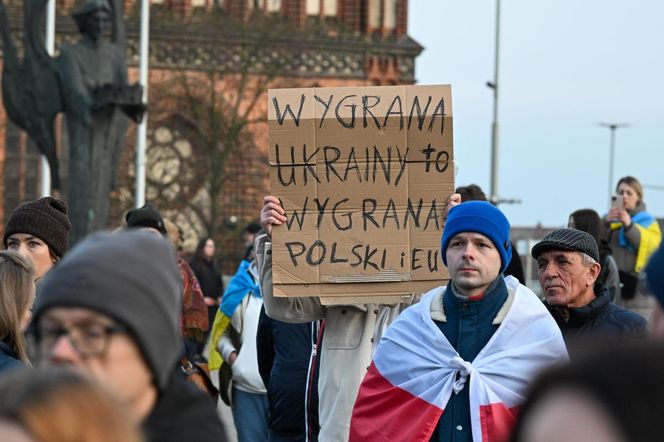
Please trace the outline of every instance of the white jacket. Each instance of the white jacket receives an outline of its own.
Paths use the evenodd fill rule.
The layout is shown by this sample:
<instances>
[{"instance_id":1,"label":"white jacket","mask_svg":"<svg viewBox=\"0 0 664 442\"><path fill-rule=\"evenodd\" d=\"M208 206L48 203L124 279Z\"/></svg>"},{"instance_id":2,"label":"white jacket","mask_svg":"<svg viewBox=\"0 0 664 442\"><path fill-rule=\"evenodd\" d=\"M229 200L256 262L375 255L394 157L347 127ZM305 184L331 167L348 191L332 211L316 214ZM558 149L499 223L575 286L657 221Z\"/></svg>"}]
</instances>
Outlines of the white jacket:
<instances>
[{"instance_id":1,"label":"white jacket","mask_svg":"<svg viewBox=\"0 0 664 442\"><path fill-rule=\"evenodd\" d=\"M217 343L217 348L224 360L228 361L232 351L237 351L237 358L231 367L233 375L233 385L240 390L255 394L266 394L266 389L258 370L256 343L257 326L263 301L261 298L248 294L234 312L229 325ZM230 327L234 328L240 336L241 348L238 352L230 337Z\"/></svg>"},{"instance_id":2,"label":"white jacket","mask_svg":"<svg viewBox=\"0 0 664 442\"><path fill-rule=\"evenodd\" d=\"M271 246L266 234L257 239L256 255L259 269L261 287L267 315L274 319L294 323L309 322L321 319L325 320L319 376L319 418L320 426L319 441L324 442L342 442L348 440L352 410L360 384L370 365L374 350L377 346L384 331L411 302L392 305L367 304L358 306L323 306L318 297L286 298L274 298L272 290L272 271Z\"/></svg>"}]
</instances>

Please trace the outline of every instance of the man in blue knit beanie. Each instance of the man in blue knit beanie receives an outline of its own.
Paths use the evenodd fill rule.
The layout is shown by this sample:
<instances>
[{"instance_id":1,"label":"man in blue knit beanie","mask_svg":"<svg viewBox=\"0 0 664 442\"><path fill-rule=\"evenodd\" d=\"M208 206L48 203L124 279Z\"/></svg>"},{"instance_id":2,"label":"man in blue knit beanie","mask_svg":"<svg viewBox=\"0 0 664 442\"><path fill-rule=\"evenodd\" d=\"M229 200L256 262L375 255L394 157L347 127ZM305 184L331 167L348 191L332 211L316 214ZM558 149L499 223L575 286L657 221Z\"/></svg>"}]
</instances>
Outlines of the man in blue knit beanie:
<instances>
[{"instance_id":1,"label":"man in blue knit beanie","mask_svg":"<svg viewBox=\"0 0 664 442\"><path fill-rule=\"evenodd\" d=\"M510 260L512 252L509 236L510 225L504 214L485 200L460 203L460 195L453 195L448 201L449 210L441 241L441 254L450 276L449 284L424 294L420 303L405 310L384 334L358 394L351 422L350 440L468 441L507 438L528 385L538 371L547 365L567 359L567 352L559 329L537 296L511 276L504 277L503 272Z\"/></svg>"}]
</instances>

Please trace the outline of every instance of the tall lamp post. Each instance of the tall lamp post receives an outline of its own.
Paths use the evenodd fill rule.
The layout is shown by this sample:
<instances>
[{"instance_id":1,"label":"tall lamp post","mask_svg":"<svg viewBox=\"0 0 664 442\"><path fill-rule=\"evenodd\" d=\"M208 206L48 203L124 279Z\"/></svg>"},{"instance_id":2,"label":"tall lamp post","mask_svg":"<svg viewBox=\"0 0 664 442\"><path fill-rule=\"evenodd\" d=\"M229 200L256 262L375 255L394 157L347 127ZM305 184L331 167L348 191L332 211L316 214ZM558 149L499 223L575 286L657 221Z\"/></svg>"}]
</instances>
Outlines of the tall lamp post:
<instances>
[{"instance_id":1,"label":"tall lamp post","mask_svg":"<svg viewBox=\"0 0 664 442\"><path fill-rule=\"evenodd\" d=\"M499 60L500 24L500 0L496 0L496 6L495 45L494 80L486 83L489 88L493 90L493 117L492 128L491 151L490 200L494 202L498 202L498 170L499 154L498 137L499 133L498 116Z\"/></svg>"},{"instance_id":2,"label":"tall lamp post","mask_svg":"<svg viewBox=\"0 0 664 442\"><path fill-rule=\"evenodd\" d=\"M147 133L147 124L148 112L146 110L141 121L138 126L137 131L135 167L135 207L140 207L145 204L146 182L146 155ZM149 0L141 0L139 48L139 81L143 88L142 104L147 105L148 97L148 87L149 79L148 75L149 63L149 24L150 4Z\"/></svg>"},{"instance_id":3,"label":"tall lamp post","mask_svg":"<svg viewBox=\"0 0 664 442\"><path fill-rule=\"evenodd\" d=\"M48 55L53 56L55 51L55 20L56 4L55 0L49 0L47 6L46 12L47 11L45 23L45 44ZM41 197L49 196L51 193L51 181L50 166L45 155L41 155L41 165L40 194Z\"/></svg>"},{"instance_id":4,"label":"tall lamp post","mask_svg":"<svg viewBox=\"0 0 664 442\"><path fill-rule=\"evenodd\" d=\"M609 197L609 204L613 193L614 179L613 174L614 176L615 137L615 133L617 129L625 128L631 125L628 123L615 123L601 122L597 124L601 127L608 128L610 131L610 143L609 166L609 179L608 183Z\"/></svg>"}]
</instances>

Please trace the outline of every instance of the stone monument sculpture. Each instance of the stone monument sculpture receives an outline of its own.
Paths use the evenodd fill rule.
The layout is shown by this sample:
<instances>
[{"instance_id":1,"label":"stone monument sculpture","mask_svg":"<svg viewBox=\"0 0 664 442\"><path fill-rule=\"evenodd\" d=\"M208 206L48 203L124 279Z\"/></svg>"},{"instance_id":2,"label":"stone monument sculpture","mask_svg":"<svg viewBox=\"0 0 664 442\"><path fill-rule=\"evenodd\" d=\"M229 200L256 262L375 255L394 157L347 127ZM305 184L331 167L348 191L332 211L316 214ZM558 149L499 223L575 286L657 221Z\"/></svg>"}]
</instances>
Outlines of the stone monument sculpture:
<instances>
[{"instance_id":1,"label":"stone monument sculpture","mask_svg":"<svg viewBox=\"0 0 664 442\"><path fill-rule=\"evenodd\" d=\"M66 198L69 204L73 241L79 240L89 232L106 227L110 192L114 186L117 166L129 119L139 122L145 109L142 102L142 87L138 84L129 85L127 79L125 26L122 0L88 0L72 15L81 36L77 43L63 45L57 58L47 54L43 41L41 23L48 0L24 0L24 58L20 61L10 33L8 16L4 6L0 0L0 34L4 48L4 59L2 85L4 103L9 118L26 131L49 162L53 189L61 189L54 125L56 114L64 112L67 128L69 152L69 168ZM110 39L104 39L109 22L111 26Z\"/></svg>"}]
</instances>

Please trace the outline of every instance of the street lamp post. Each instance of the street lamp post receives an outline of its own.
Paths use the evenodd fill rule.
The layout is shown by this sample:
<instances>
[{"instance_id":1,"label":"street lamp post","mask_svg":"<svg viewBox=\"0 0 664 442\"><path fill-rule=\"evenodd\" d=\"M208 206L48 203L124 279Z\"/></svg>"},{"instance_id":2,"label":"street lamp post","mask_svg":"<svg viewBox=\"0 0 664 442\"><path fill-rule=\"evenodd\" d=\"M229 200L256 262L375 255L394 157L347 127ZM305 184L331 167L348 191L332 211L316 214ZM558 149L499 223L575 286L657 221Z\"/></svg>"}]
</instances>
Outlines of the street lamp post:
<instances>
[{"instance_id":1,"label":"street lamp post","mask_svg":"<svg viewBox=\"0 0 664 442\"><path fill-rule=\"evenodd\" d=\"M629 127L631 125L628 123L613 123L601 122L597 124L601 127L608 128L610 131L610 142L609 165L609 178L608 182L609 198L609 205L611 201L611 197L614 193L613 188L614 184L613 179L614 172L615 148L615 133L617 129Z\"/></svg>"},{"instance_id":2,"label":"street lamp post","mask_svg":"<svg viewBox=\"0 0 664 442\"><path fill-rule=\"evenodd\" d=\"M138 126L137 130L135 168L135 207L141 207L145 204L146 184L146 155L147 133L147 124L148 112L146 111L143 115L142 119ZM147 106L148 96L148 88L149 78L148 74L149 64L149 24L150 4L150 0L141 0L139 47L139 81L143 89L142 103Z\"/></svg>"},{"instance_id":3,"label":"street lamp post","mask_svg":"<svg viewBox=\"0 0 664 442\"><path fill-rule=\"evenodd\" d=\"M487 82L487 86L493 90L493 117L492 128L491 151L490 201L498 202L498 174L499 152L498 138L499 134L498 114L499 62L500 22L500 0L496 0L495 49L494 78L492 82Z\"/></svg>"},{"instance_id":4,"label":"street lamp post","mask_svg":"<svg viewBox=\"0 0 664 442\"><path fill-rule=\"evenodd\" d=\"M45 25L45 44L48 55L53 56L55 51L55 20L56 4L55 0L49 0L47 5ZM50 166L45 155L41 155L41 168L40 191L40 196L43 197L51 195L51 181Z\"/></svg>"}]
</instances>

